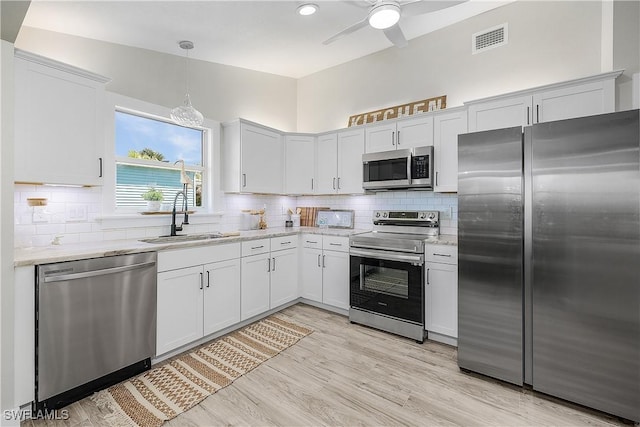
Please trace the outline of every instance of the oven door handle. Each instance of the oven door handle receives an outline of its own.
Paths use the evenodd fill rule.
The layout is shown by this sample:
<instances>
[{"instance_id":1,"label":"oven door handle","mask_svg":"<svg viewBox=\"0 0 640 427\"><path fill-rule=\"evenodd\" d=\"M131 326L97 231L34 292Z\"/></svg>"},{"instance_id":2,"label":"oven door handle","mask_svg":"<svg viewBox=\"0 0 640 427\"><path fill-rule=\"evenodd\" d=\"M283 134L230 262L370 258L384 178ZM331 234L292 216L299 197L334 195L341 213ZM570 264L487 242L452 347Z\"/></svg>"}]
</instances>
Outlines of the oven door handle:
<instances>
[{"instance_id":1,"label":"oven door handle","mask_svg":"<svg viewBox=\"0 0 640 427\"><path fill-rule=\"evenodd\" d=\"M350 250L350 255L371 258L403 262L411 263L415 265L423 265L424 261L424 255L420 254L411 254L393 253L384 251L356 248L351 247Z\"/></svg>"}]
</instances>

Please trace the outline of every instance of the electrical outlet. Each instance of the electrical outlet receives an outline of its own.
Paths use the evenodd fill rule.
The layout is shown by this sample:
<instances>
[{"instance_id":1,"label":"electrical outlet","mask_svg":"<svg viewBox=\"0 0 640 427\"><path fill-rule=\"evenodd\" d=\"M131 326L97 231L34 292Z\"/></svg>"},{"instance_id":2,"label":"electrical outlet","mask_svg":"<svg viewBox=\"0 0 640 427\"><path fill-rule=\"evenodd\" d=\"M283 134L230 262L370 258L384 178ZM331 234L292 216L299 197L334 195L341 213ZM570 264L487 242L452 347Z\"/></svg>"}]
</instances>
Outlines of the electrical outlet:
<instances>
[{"instance_id":1,"label":"electrical outlet","mask_svg":"<svg viewBox=\"0 0 640 427\"><path fill-rule=\"evenodd\" d=\"M49 213L46 211L44 206L33 207L32 222L35 223L42 223L49 222Z\"/></svg>"},{"instance_id":2,"label":"electrical outlet","mask_svg":"<svg viewBox=\"0 0 640 427\"><path fill-rule=\"evenodd\" d=\"M66 221L86 221L88 217L87 212L87 206L82 204L67 204L65 210L65 217Z\"/></svg>"}]
</instances>

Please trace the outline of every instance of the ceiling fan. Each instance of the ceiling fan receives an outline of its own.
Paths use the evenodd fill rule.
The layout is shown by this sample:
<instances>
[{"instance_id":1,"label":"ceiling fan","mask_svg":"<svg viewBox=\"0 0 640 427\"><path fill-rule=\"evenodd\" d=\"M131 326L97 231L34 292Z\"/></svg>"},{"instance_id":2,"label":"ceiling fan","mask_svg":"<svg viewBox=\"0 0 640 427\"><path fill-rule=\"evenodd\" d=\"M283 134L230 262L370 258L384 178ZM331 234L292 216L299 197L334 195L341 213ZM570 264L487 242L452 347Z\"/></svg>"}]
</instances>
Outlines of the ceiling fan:
<instances>
[{"instance_id":1,"label":"ceiling fan","mask_svg":"<svg viewBox=\"0 0 640 427\"><path fill-rule=\"evenodd\" d=\"M433 0L408 0L404 1L392 0L368 0L371 5L368 14L363 20L356 23L336 34L323 42L325 46L343 37L369 25L373 28L382 30L387 38L397 47L405 47L408 43L401 29L398 24L400 17L415 16L428 13L461 3L464 1L452 0L437 1Z\"/></svg>"}]
</instances>

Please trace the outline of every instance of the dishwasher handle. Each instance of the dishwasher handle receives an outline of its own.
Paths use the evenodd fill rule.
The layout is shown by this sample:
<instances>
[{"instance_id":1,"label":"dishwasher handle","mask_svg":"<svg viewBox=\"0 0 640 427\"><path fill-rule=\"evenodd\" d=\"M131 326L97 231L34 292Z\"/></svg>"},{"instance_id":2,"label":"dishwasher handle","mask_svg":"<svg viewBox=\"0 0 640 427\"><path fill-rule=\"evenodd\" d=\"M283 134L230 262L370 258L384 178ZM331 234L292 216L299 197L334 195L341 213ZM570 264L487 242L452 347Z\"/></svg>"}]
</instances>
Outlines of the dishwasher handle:
<instances>
[{"instance_id":1,"label":"dishwasher handle","mask_svg":"<svg viewBox=\"0 0 640 427\"><path fill-rule=\"evenodd\" d=\"M64 281L80 279L105 275L118 273L133 270L154 266L156 261L147 262L129 265L96 270L76 273L65 274L45 277L43 282L47 283Z\"/></svg>"}]
</instances>

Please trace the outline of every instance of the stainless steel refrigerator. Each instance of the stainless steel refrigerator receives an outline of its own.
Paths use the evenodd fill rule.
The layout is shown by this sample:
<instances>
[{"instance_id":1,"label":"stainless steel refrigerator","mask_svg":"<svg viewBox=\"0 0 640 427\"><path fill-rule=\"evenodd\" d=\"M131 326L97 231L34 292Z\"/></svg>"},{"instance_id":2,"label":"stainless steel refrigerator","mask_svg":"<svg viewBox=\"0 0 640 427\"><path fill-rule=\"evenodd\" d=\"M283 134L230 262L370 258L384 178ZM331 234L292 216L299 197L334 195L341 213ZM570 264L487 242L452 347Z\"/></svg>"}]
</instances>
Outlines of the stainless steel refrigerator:
<instances>
[{"instance_id":1,"label":"stainless steel refrigerator","mask_svg":"<svg viewBox=\"0 0 640 427\"><path fill-rule=\"evenodd\" d=\"M640 163L639 110L538 124L524 129L520 127L459 135L458 225L459 229L459 318L458 363L460 367L519 385L528 384L535 390L635 421L640 421Z\"/></svg>"}]
</instances>

